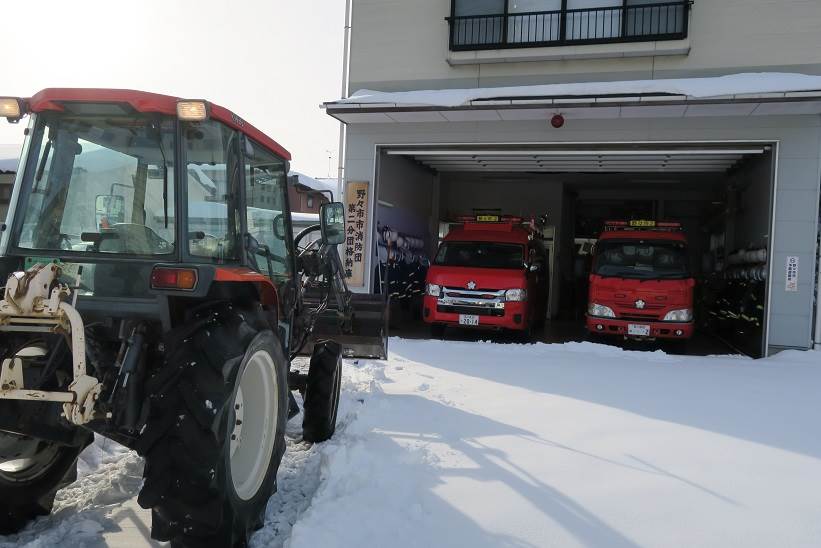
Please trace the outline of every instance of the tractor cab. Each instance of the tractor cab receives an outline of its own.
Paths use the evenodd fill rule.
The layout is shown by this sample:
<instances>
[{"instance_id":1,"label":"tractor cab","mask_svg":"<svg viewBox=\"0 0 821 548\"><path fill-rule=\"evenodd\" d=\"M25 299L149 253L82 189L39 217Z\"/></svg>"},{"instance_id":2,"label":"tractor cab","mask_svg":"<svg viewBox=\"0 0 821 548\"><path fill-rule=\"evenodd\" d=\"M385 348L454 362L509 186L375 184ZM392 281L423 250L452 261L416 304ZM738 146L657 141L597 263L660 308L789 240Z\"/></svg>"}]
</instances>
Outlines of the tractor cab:
<instances>
[{"instance_id":1,"label":"tractor cab","mask_svg":"<svg viewBox=\"0 0 821 548\"><path fill-rule=\"evenodd\" d=\"M279 319L285 345L296 348L303 333L293 329L292 313L302 308L303 265L288 205L287 178L290 154L279 144L230 111L206 101L188 101L160 95L124 90L47 89L26 100L0 99L2 110L11 121L32 115L8 224L0 242L0 275L57 260L61 265L61 282L74 288L78 310L95 318L127 318L135 313L162 320L169 329L195 300L236 290L255 292L268 312ZM351 296L346 287L337 287L342 294L321 293L332 301L332 319L325 306L317 335L361 340L362 334L351 335ZM367 335L368 357L385 355L385 332L378 322ZM307 239L317 241L321 227L318 222ZM325 289L332 277L314 273ZM358 355L356 345L345 347L348 355ZM128 305L110 307L111 298ZM310 304L319 308L321 299Z\"/></svg>"}]
</instances>

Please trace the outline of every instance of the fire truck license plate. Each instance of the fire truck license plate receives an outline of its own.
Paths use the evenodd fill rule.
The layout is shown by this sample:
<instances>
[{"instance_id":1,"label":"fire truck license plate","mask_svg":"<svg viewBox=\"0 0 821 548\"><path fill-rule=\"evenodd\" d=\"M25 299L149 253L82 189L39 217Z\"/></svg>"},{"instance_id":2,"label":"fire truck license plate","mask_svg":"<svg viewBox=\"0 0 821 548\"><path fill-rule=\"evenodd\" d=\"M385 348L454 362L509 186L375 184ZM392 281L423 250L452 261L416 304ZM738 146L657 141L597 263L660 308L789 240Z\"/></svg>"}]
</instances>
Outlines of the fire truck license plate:
<instances>
[{"instance_id":1,"label":"fire truck license plate","mask_svg":"<svg viewBox=\"0 0 821 548\"><path fill-rule=\"evenodd\" d=\"M650 326L648 325L632 324L628 324L628 335L637 336L650 336Z\"/></svg>"},{"instance_id":2,"label":"fire truck license plate","mask_svg":"<svg viewBox=\"0 0 821 548\"><path fill-rule=\"evenodd\" d=\"M459 324L469 326L479 326L479 315L469 315L459 314Z\"/></svg>"}]
</instances>

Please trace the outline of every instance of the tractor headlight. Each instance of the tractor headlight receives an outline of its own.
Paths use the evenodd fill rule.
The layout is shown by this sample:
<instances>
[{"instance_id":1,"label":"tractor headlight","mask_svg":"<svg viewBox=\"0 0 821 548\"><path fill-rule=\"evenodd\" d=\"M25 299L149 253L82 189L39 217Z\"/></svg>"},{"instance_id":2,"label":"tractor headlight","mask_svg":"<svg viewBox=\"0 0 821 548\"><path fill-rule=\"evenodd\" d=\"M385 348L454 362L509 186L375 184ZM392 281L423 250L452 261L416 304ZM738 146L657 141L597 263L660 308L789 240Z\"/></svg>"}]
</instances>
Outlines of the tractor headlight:
<instances>
[{"instance_id":1,"label":"tractor headlight","mask_svg":"<svg viewBox=\"0 0 821 548\"><path fill-rule=\"evenodd\" d=\"M16 98L0 97L0 117L4 117L11 121L20 119L23 115L23 111L20 100Z\"/></svg>"},{"instance_id":2,"label":"tractor headlight","mask_svg":"<svg viewBox=\"0 0 821 548\"><path fill-rule=\"evenodd\" d=\"M664 321L675 322L689 322L693 320L693 313L691 309L680 309L676 310L673 310L667 313L664 318Z\"/></svg>"},{"instance_id":3,"label":"tractor headlight","mask_svg":"<svg viewBox=\"0 0 821 548\"><path fill-rule=\"evenodd\" d=\"M441 294L441 287L436 284L432 284L428 283L426 287L426 291L427 295L434 297L439 297Z\"/></svg>"},{"instance_id":4,"label":"tractor headlight","mask_svg":"<svg viewBox=\"0 0 821 548\"><path fill-rule=\"evenodd\" d=\"M588 307L588 315L596 317L615 318L615 314L611 307L595 303L590 303Z\"/></svg>"},{"instance_id":5,"label":"tractor headlight","mask_svg":"<svg viewBox=\"0 0 821 548\"><path fill-rule=\"evenodd\" d=\"M208 108L205 101L196 101L186 100L177 102L177 114L179 119L183 121L194 122L198 122L206 120L208 117Z\"/></svg>"},{"instance_id":6,"label":"tractor headlight","mask_svg":"<svg viewBox=\"0 0 821 548\"><path fill-rule=\"evenodd\" d=\"M527 293L526 289L514 288L515 289L510 289L505 292L505 300L509 302L522 302L527 300Z\"/></svg>"}]
</instances>

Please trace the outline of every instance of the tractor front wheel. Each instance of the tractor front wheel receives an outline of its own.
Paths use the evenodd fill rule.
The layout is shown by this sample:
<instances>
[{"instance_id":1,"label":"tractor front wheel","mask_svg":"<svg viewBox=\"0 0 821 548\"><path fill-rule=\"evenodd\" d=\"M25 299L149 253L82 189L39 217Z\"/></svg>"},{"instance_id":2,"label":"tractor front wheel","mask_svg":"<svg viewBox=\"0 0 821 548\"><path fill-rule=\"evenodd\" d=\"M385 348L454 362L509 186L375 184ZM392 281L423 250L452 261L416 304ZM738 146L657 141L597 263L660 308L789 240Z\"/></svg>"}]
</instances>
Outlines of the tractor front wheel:
<instances>
[{"instance_id":1,"label":"tractor front wheel","mask_svg":"<svg viewBox=\"0 0 821 548\"><path fill-rule=\"evenodd\" d=\"M331 438L335 432L340 394L342 373L341 346L333 341L324 341L315 345L311 360L304 397L303 440L315 443L326 441Z\"/></svg>"},{"instance_id":2,"label":"tractor front wheel","mask_svg":"<svg viewBox=\"0 0 821 548\"><path fill-rule=\"evenodd\" d=\"M191 324L169 336L167 363L147 383L150 396L149 421L137 448L146 457L145 482L139 497L140 506L152 509L152 537L170 542L176 546L245 546L251 532L261 526L267 501L276 490L276 474L285 449L284 434L288 411L287 363L279 339L270 331L258 331L251 315L227 305L199 315Z\"/></svg>"}]
</instances>

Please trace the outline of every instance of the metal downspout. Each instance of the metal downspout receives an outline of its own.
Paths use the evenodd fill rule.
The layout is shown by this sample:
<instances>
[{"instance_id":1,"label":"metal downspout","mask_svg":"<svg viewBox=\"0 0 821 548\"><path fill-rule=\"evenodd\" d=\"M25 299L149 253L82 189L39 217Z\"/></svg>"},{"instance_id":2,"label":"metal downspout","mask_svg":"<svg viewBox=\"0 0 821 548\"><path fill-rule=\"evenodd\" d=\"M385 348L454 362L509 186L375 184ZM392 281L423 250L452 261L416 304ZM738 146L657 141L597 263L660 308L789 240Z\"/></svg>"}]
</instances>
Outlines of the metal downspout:
<instances>
[{"instance_id":1,"label":"metal downspout","mask_svg":"<svg viewBox=\"0 0 821 548\"><path fill-rule=\"evenodd\" d=\"M344 29L343 58L341 99L348 98L348 87L351 25L352 21L352 0L346 0L346 7ZM346 140L345 127L345 123L340 120L340 126L338 152L338 164L337 201L344 201L344 169Z\"/></svg>"}]
</instances>

